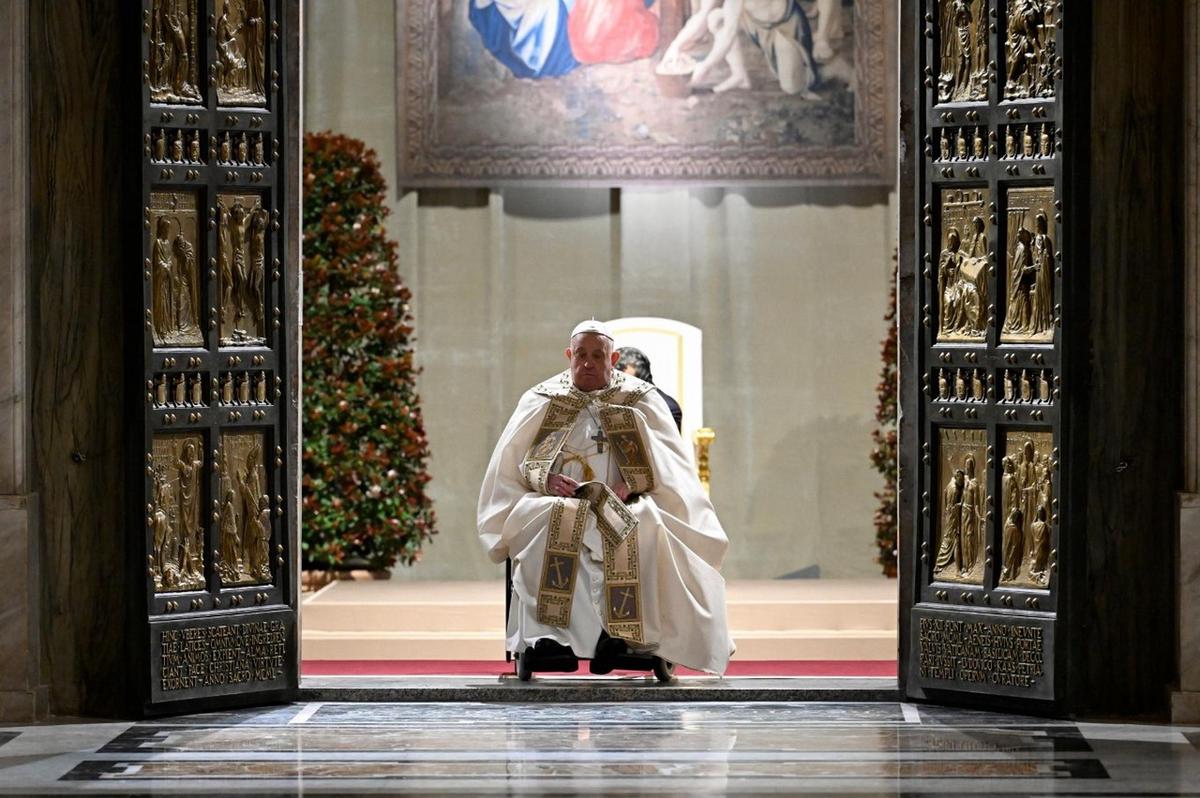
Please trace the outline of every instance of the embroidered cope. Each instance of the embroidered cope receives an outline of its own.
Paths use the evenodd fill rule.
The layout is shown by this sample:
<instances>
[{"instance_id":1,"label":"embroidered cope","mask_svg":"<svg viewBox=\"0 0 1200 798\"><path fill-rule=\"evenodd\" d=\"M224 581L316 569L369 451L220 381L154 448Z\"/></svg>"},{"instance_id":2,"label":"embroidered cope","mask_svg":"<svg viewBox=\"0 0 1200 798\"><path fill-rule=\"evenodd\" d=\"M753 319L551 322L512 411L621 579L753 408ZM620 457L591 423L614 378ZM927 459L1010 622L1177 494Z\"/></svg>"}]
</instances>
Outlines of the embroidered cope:
<instances>
[{"instance_id":1,"label":"embroidered cope","mask_svg":"<svg viewBox=\"0 0 1200 798\"><path fill-rule=\"evenodd\" d=\"M569 371L526 391L497 444L481 489L478 514L480 540L492 561L513 560L514 597L507 629L509 650L518 652L546 637L569 646L581 657L592 657L602 629L639 649L691 668L722 674L734 649L727 628L724 581L718 572L729 542L696 476L691 454L679 436L668 407L649 384L614 370L609 387L585 394L572 386ZM545 481L556 472L586 484L576 497L549 496ZM626 505L611 490L623 480L634 495Z\"/></svg>"}]
</instances>

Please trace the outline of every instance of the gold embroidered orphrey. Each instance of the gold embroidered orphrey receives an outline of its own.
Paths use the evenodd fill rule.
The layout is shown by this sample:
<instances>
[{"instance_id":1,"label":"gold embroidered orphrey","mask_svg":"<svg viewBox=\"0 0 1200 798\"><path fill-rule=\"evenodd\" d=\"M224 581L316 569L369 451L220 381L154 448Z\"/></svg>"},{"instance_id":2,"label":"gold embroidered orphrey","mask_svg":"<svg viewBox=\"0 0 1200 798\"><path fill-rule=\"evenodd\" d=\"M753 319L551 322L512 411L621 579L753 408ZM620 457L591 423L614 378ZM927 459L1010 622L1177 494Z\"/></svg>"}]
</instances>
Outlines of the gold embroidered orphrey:
<instances>
[{"instance_id":1,"label":"gold embroidered orphrey","mask_svg":"<svg viewBox=\"0 0 1200 798\"><path fill-rule=\"evenodd\" d=\"M552 509L537 602L538 622L562 628L569 625L572 599L579 565L579 552L589 516L594 518L603 543L606 621L609 635L638 643L644 642L638 563L637 519L608 486L594 482L583 485L579 498L559 498ZM612 445L618 469L633 494L651 491L655 485L651 461L632 409L654 386L616 371L609 387L593 395L584 394L573 386L569 371L534 388L534 392L550 397L550 403L538 432L523 461L520 471L531 489L546 494L546 482L581 411L591 402L599 404L598 422Z\"/></svg>"}]
</instances>

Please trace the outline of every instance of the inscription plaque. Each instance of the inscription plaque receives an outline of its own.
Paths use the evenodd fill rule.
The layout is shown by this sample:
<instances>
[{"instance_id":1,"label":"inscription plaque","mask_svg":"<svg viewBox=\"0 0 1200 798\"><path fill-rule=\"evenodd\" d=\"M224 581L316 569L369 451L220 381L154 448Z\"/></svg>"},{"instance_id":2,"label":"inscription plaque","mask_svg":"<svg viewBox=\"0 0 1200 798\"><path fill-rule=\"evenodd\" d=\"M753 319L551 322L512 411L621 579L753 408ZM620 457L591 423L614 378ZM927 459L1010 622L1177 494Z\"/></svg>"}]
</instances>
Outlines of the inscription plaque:
<instances>
[{"instance_id":1,"label":"inscription plaque","mask_svg":"<svg viewBox=\"0 0 1200 798\"><path fill-rule=\"evenodd\" d=\"M919 684L927 688L938 688L1033 698L1052 698L1053 648L1050 622L1042 619L977 613L950 613L917 609L914 613L913 660Z\"/></svg>"},{"instance_id":2,"label":"inscription plaque","mask_svg":"<svg viewBox=\"0 0 1200 798\"><path fill-rule=\"evenodd\" d=\"M214 618L205 622L153 624L151 629L154 667L152 688L157 700L172 700L242 692L250 686L260 689L283 688L288 686L294 624L285 614L274 613L252 619Z\"/></svg>"}]
</instances>

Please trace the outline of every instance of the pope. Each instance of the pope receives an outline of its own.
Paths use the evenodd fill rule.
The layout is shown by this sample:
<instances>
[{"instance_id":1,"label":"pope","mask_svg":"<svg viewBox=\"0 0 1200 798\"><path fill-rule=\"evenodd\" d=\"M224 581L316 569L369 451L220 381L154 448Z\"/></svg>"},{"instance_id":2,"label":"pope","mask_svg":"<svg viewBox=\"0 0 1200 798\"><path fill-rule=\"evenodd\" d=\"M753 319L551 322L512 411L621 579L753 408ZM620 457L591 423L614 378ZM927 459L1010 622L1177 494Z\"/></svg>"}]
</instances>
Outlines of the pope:
<instances>
[{"instance_id":1,"label":"pope","mask_svg":"<svg viewBox=\"0 0 1200 798\"><path fill-rule=\"evenodd\" d=\"M525 391L495 448L482 484L478 508L478 535L492 562L513 561L513 596L507 631L509 650L519 654L528 648L569 650L576 657L593 658L593 672L603 672L605 654L651 654L676 665L722 674L735 648L728 631L724 581L719 571L728 546L728 538L698 480L691 454L684 446L667 405L652 385L613 368L617 359L610 333L602 322L585 321L573 328L565 353L569 369Z\"/></svg>"}]
</instances>

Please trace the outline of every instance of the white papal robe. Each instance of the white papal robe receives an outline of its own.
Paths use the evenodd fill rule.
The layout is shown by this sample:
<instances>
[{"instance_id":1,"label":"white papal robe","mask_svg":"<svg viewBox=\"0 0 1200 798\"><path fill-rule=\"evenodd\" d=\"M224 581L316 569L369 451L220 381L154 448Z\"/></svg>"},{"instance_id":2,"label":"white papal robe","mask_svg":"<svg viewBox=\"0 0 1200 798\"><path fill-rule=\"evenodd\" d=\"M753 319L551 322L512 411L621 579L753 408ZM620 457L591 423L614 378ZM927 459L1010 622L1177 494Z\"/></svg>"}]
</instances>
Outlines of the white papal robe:
<instances>
[{"instance_id":1,"label":"white papal robe","mask_svg":"<svg viewBox=\"0 0 1200 798\"><path fill-rule=\"evenodd\" d=\"M578 657L592 658L602 629L629 641L634 650L652 652L670 662L714 673L723 673L735 648L728 631L724 581L719 570L728 546L727 537L698 481L690 451L683 443L666 404L651 385L614 370L609 387L586 394L572 387L569 370L525 392L497 444L482 485L478 509L479 538L494 563L512 558L514 593L507 629L509 651L520 652L546 637L571 647ZM640 493L619 514L627 520L626 532L637 539L620 545L633 549L636 581L636 634L626 624L613 622L627 608L605 605L620 593L611 560L606 570L604 537L619 521L601 528L594 512L583 512L584 500L558 497L545 493L545 477L559 472L581 482L591 478L614 485L622 478ZM580 509L582 534L570 597L567 624L547 623L545 608L538 614L539 594L545 599L550 570L546 568L547 542L565 510ZM602 453L593 439L604 425L611 429ZM639 451L639 442L650 463L629 461ZM547 439L547 430L556 425L561 435ZM547 469L530 468L540 455ZM630 465L649 466L624 471Z\"/></svg>"}]
</instances>

